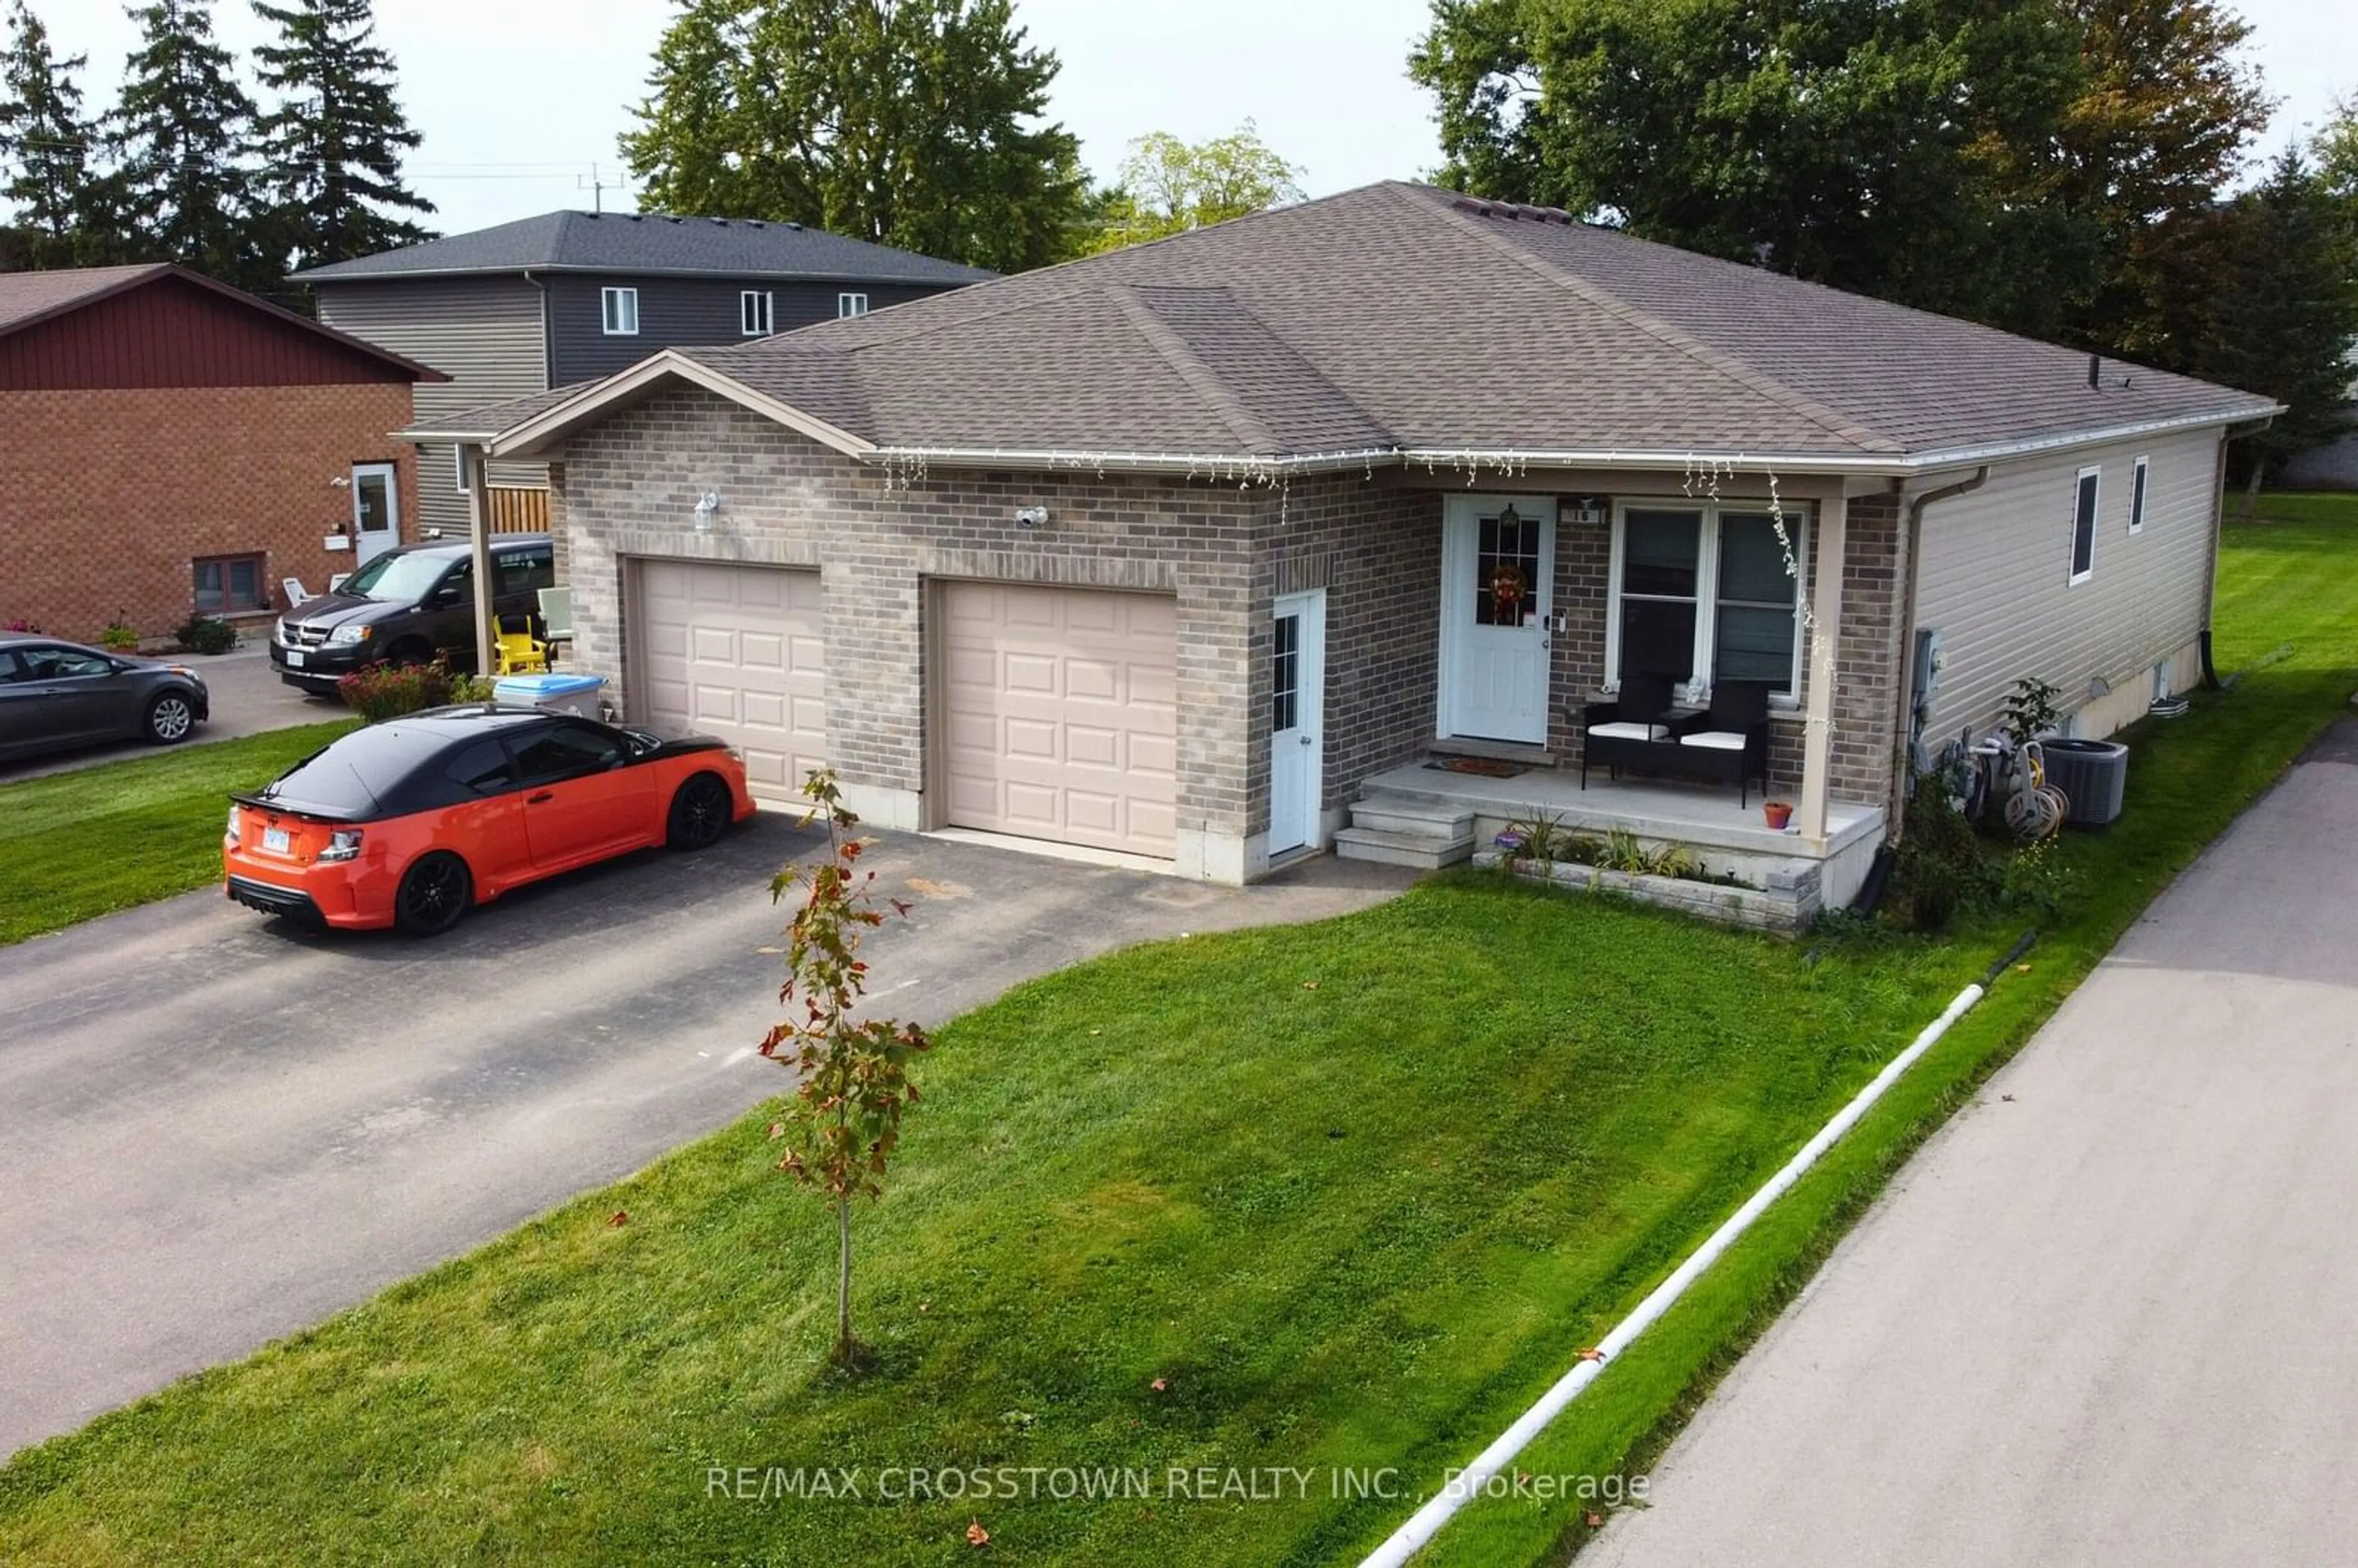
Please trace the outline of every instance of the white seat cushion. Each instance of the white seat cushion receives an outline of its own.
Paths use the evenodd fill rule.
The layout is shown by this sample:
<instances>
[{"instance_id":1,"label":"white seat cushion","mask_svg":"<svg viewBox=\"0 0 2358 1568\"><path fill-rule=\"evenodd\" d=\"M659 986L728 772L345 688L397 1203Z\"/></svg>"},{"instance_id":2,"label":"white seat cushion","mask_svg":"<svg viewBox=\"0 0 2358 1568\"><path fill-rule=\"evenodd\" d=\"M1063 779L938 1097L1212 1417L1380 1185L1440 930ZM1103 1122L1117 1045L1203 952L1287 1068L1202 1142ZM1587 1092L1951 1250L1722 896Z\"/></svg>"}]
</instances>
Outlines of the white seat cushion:
<instances>
[{"instance_id":1,"label":"white seat cushion","mask_svg":"<svg viewBox=\"0 0 2358 1568\"><path fill-rule=\"evenodd\" d=\"M1721 731L1704 731L1686 735L1681 738L1681 744L1719 750L1741 751L1746 745L1746 738L1742 733Z\"/></svg>"},{"instance_id":2,"label":"white seat cushion","mask_svg":"<svg viewBox=\"0 0 2358 1568\"><path fill-rule=\"evenodd\" d=\"M1613 739L1626 739L1635 741L1660 741L1667 738L1669 731L1665 726L1630 721L1614 721L1589 727L1586 732L1591 735Z\"/></svg>"}]
</instances>

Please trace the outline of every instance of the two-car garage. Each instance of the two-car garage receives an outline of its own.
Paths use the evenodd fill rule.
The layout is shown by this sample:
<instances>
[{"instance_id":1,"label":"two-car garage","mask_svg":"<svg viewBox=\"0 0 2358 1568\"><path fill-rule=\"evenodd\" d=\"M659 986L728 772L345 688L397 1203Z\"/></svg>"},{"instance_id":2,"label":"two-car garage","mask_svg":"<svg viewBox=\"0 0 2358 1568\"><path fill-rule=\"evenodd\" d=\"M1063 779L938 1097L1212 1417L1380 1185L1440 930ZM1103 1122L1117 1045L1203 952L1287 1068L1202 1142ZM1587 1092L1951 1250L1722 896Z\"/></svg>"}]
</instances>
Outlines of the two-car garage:
<instances>
[{"instance_id":1,"label":"two-car garage","mask_svg":"<svg viewBox=\"0 0 2358 1568\"><path fill-rule=\"evenodd\" d=\"M1171 596L1052 586L946 580L933 585L926 770L938 792L933 822L1168 860L1174 854L1176 791L1176 611ZM819 571L744 564L644 558L633 563L635 622L627 688L635 714L656 728L713 732L742 752L757 798L791 803L806 772L827 758L827 658Z\"/></svg>"}]
</instances>

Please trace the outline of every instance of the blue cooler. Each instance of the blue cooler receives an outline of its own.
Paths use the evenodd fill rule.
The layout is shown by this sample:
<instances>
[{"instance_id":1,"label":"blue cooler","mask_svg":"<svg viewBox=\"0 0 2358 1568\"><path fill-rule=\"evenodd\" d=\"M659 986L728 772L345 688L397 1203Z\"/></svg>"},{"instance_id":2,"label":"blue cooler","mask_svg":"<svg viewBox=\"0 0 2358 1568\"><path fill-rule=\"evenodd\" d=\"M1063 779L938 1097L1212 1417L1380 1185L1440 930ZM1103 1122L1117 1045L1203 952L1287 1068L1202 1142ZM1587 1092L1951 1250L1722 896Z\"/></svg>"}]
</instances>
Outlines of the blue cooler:
<instances>
[{"instance_id":1,"label":"blue cooler","mask_svg":"<svg viewBox=\"0 0 2358 1568\"><path fill-rule=\"evenodd\" d=\"M589 719L598 718L605 676L591 675L546 673L512 676L500 678L494 686L494 700L503 704L529 706Z\"/></svg>"}]
</instances>

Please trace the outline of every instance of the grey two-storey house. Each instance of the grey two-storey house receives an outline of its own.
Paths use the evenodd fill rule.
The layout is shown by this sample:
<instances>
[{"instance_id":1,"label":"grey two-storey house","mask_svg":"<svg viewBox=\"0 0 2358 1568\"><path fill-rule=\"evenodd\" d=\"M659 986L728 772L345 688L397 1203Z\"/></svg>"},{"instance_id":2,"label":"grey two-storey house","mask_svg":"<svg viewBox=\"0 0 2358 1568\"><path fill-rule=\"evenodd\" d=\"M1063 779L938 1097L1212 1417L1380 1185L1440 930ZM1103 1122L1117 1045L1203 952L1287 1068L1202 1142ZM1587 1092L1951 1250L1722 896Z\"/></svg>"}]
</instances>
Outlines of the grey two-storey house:
<instances>
[{"instance_id":1,"label":"grey two-storey house","mask_svg":"<svg viewBox=\"0 0 2358 1568\"><path fill-rule=\"evenodd\" d=\"M419 387L413 416L423 425L438 416L613 374L665 348L739 343L826 319L855 316L990 277L984 270L788 222L562 211L302 272L294 278L313 287L321 322L448 373L449 382ZM418 516L401 528L408 538L426 529L465 530L468 503L452 446L427 444L418 451ZM493 526L506 530L547 526L546 469L538 463L496 462L486 474Z\"/></svg>"}]
</instances>

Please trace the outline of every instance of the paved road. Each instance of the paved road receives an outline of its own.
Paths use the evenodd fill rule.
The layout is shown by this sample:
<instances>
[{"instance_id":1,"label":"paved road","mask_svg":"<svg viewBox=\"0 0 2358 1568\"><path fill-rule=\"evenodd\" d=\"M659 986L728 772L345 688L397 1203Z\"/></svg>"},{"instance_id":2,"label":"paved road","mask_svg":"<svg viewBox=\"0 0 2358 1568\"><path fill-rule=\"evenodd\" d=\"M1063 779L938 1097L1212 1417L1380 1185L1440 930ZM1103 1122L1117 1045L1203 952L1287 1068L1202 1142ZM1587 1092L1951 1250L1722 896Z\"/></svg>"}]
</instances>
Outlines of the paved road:
<instances>
[{"instance_id":1,"label":"paved road","mask_svg":"<svg viewBox=\"0 0 2358 1568\"><path fill-rule=\"evenodd\" d=\"M2358 1561L2358 723L2344 723L2168 893L1974 1105L1935 1138L1674 1444L1653 1477L1651 1509L1620 1515L1581 1558L1582 1567L2076 1564L2318 1564Z\"/></svg>"},{"instance_id":2,"label":"paved road","mask_svg":"<svg viewBox=\"0 0 2358 1568\"><path fill-rule=\"evenodd\" d=\"M268 661L266 648L256 646L217 656L191 655L177 656L204 678L211 699L210 718L184 745L199 745L296 725L322 722L347 716L349 710L336 698L309 697L278 679ZM80 749L34 761L0 763L0 784L69 771L125 758L156 754L161 749L137 741Z\"/></svg>"},{"instance_id":3,"label":"paved road","mask_svg":"<svg viewBox=\"0 0 2358 1568\"><path fill-rule=\"evenodd\" d=\"M767 815L704 855L634 857L513 894L440 941L298 934L203 892L96 922L0 952L0 1454L301 1327L722 1123L785 1083L752 1048L776 1013L778 916L766 892L771 872L817 838ZM1250 890L1224 889L933 839L888 838L868 862L916 914L885 927L870 950L892 1011L936 1022L1026 979L1114 946L1188 931L1319 917L1375 903L1408 883L1407 873L1324 860Z\"/></svg>"}]
</instances>

